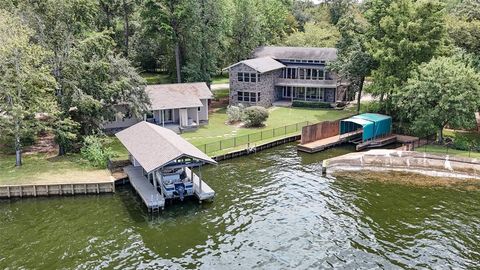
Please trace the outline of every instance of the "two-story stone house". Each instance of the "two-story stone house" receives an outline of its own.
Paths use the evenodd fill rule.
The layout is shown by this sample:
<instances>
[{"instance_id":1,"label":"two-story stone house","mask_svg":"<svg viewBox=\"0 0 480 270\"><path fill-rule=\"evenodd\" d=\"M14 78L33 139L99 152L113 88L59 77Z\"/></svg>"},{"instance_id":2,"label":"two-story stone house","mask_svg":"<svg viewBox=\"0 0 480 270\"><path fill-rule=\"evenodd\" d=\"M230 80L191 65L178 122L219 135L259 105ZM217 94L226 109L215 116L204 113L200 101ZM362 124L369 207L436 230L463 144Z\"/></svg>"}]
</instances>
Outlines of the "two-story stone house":
<instances>
[{"instance_id":1,"label":"two-story stone house","mask_svg":"<svg viewBox=\"0 0 480 270\"><path fill-rule=\"evenodd\" d=\"M244 60L228 67L230 78L230 104L260 105L268 108L276 101L292 102L296 100L334 103L345 99L347 84L340 82L336 76L325 69L327 63L337 59L337 50L333 48L275 47L259 47L254 51L252 59Z\"/></svg>"}]
</instances>

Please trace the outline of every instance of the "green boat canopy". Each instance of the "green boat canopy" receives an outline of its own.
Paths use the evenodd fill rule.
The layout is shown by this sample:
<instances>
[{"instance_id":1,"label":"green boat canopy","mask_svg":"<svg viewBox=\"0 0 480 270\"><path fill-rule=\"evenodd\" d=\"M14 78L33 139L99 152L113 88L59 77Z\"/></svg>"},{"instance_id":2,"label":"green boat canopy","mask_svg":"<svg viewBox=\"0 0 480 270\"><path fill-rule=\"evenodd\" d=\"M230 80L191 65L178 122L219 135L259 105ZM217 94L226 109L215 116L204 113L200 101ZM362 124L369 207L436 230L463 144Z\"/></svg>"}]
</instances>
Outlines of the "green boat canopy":
<instances>
[{"instance_id":1,"label":"green boat canopy","mask_svg":"<svg viewBox=\"0 0 480 270\"><path fill-rule=\"evenodd\" d=\"M371 113L365 113L340 121L340 134L344 134L356 131L359 129L363 129L362 138L363 142L387 135L391 133L392 125L392 118L389 116L379 114Z\"/></svg>"}]
</instances>

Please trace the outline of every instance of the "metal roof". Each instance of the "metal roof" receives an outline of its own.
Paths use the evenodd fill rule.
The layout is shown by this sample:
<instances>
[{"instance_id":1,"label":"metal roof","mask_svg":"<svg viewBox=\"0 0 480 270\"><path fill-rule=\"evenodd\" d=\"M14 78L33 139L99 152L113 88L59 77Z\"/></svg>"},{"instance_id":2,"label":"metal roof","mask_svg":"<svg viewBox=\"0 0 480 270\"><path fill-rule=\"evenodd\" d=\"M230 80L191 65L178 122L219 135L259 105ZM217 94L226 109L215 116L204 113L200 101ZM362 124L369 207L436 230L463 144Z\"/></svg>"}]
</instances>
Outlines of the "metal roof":
<instances>
[{"instance_id":1,"label":"metal roof","mask_svg":"<svg viewBox=\"0 0 480 270\"><path fill-rule=\"evenodd\" d=\"M368 121L377 122L389 119L392 117L384 115L375 113L365 113L363 114L358 115L351 117L354 118L363 119Z\"/></svg>"},{"instance_id":2,"label":"metal roof","mask_svg":"<svg viewBox=\"0 0 480 270\"><path fill-rule=\"evenodd\" d=\"M211 99L213 95L206 83L202 82L200 83L184 83L170 84L150 85L146 87L146 92L150 99L151 105L151 110L157 110L181 108L203 107L203 105L200 99Z\"/></svg>"},{"instance_id":3,"label":"metal roof","mask_svg":"<svg viewBox=\"0 0 480 270\"><path fill-rule=\"evenodd\" d=\"M270 57L263 57L259 58L251 59L241 61L226 68L229 69L240 64L244 64L252 68L261 73L263 73L267 72L284 68L286 66Z\"/></svg>"},{"instance_id":4,"label":"metal roof","mask_svg":"<svg viewBox=\"0 0 480 270\"><path fill-rule=\"evenodd\" d=\"M254 50L253 55L254 58L266 57L270 57L279 60L286 60L290 59L295 60L310 60L331 61L337 59L337 49L333 48L292 47L263 46L264 47L259 47Z\"/></svg>"},{"instance_id":5,"label":"metal roof","mask_svg":"<svg viewBox=\"0 0 480 270\"><path fill-rule=\"evenodd\" d=\"M211 164L218 164L207 155L171 130L149 123L142 121L126 129L115 134L115 135L126 148L129 152L138 162L144 169L147 173L166 165L171 162L181 157L190 157Z\"/></svg>"}]
</instances>

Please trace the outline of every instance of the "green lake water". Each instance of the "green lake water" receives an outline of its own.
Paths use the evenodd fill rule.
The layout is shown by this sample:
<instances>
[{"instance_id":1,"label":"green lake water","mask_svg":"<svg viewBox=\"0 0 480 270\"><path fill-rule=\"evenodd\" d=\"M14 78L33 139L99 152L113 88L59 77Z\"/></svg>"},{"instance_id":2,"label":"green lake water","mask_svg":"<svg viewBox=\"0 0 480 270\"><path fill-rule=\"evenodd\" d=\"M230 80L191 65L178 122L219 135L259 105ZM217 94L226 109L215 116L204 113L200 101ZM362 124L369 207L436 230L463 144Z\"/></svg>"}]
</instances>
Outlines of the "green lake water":
<instances>
[{"instance_id":1,"label":"green lake water","mask_svg":"<svg viewBox=\"0 0 480 270\"><path fill-rule=\"evenodd\" d=\"M480 191L445 188L429 188L342 179L328 179L321 176L321 159L352 150L347 148L341 148L314 155L298 154L294 145L286 145L242 158L221 162L219 166L202 168L202 177L218 193L213 203L198 204L195 200L169 205L160 215L152 216L147 213L139 199L128 186L121 187L114 195L44 198L0 201L0 269L253 269L306 269L333 268L367 269L378 268L392 269L403 268L477 268L480 264Z\"/></svg>"}]
</instances>

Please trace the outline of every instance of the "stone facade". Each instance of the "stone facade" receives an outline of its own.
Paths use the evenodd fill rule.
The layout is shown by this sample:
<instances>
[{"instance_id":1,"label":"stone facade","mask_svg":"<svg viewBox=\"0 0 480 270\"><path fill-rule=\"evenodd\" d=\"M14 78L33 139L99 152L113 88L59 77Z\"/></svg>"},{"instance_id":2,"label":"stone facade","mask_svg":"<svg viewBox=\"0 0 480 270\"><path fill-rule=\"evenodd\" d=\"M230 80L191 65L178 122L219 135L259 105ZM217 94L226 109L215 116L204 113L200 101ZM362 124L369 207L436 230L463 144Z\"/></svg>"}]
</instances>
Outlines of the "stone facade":
<instances>
[{"instance_id":1,"label":"stone facade","mask_svg":"<svg viewBox=\"0 0 480 270\"><path fill-rule=\"evenodd\" d=\"M230 68L229 72L230 80L230 105L237 105L241 103L247 106L251 106L256 105L266 107L270 107L276 98L275 93L275 80L281 75L281 70L277 70L260 74L254 69L244 64L240 64ZM238 99L238 92L249 93L255 93L260 94L260 98L256 102L240 101ZM238 81L238 73L257 73L258 77L257 82L244 82Z\"/></svg>"},{"instance_id":2,"label":"stone facade","mask_svg":"<svg viewBox=\"0 0 480 270\"><path fill-rule=\"evenodd\" d=\"M329 88L325 89L325 102L327 102L334 103L336 100L336 89L334 88Z\"/></svg>"}]
</instances>

